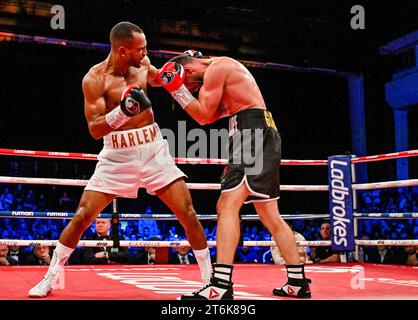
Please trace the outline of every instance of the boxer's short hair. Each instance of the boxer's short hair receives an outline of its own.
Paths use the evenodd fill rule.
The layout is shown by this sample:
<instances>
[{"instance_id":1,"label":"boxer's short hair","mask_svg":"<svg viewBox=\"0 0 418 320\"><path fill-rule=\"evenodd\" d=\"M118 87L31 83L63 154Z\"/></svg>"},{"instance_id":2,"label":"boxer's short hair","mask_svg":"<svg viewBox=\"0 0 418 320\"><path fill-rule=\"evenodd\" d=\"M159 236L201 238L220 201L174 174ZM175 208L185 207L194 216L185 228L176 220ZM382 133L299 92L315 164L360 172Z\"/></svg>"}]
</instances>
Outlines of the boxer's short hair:
<instances>
[{"instance_id":1,"label":"boxer's short hair","mask_svg":"<svg viewBox=\"0 0 418 320\"><path fill-rule=\"evenodd\" d=\"M143 33L143 30L138 26L132 23L125 21L117 23L112 29L111 29L109 37L111 45L112 44L116 42L126 40L132 40L133 38L133 34L134 32Z\"/></svg>"}]
</instances>

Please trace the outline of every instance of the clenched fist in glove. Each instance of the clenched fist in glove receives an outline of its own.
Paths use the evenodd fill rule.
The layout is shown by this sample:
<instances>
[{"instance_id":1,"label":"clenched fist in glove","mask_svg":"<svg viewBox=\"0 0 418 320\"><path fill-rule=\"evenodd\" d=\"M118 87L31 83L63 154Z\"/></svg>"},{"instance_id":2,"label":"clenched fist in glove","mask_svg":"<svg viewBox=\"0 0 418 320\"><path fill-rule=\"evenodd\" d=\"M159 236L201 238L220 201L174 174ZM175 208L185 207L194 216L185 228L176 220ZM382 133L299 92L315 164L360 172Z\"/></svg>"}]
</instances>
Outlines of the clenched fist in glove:
<instances>
[{"instance_id":1,"label":"clenched fist in glove","mask_svg":"<svg viewBox=\"0 0 418 320\"><path fill-rule=\"evenodd\" d=\"M105 118L110 127L114 128L114 129L118 128L128 121L132 117L138 114L151 107L151 103L146 93L136 84L131 84L123 91L120 105L114 109L110 112L106 114Z\"/></svg>"},{"instance_id":2,"label":"clenched fist in glove","mask_svg":"<svg viewBox=\"0 0 418 320\"><path fill-rule=\"evenodd\" d=\"M186 74L182 65L176 62L167 62L162 68L158 70L157 78L160 83L172 96L180 105L183 109L187 107L195 98L193 96L184 84Z\"/></svg>"}]
</instances>

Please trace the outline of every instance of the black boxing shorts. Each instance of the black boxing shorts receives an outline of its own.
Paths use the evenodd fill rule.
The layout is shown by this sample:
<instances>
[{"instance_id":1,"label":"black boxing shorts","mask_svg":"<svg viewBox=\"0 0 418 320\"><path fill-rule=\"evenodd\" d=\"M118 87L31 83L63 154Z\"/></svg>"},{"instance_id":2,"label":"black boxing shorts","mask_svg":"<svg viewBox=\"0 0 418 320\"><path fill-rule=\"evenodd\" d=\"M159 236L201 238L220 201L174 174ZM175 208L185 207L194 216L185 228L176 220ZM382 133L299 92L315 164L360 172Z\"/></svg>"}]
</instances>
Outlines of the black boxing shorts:
<instances>
[{"instance_id":1,"label":"black boxing shorts","mask_svg":"<svg viewBox=\"0 0 418 320\"><path fill-rule=\"evenodd\" d=\"M277 200L280 196L280 178L279 173L281 157L281 138L272 116L270 112L262 109L248 109L240 112L233 116L229 120L229 142L228 149L229 151L228 162L221 177L221 192L229 192L238 189L244 182L251 193L244 203Z\"/></svg>"}]
</instances>

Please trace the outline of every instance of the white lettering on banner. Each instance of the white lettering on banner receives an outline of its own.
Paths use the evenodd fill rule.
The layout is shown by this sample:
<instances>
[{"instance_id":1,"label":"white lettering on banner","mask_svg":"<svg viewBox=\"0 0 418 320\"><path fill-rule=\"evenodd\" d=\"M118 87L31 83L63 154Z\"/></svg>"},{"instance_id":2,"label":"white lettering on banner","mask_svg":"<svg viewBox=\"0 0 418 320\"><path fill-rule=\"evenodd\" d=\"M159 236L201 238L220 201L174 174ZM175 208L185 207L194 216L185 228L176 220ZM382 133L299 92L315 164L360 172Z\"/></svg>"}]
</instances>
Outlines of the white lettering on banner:
<instances>
[{"instance_id":1,"label":"white lettering on banner","mask_svg":"<svg viewBox=\"0 0 418 320\"><path fill-rule=\"evenodd\" d=\"M332 160L330 164L331 168L331 191L332 203L335 205L332 207L333 219L333 237L335 245L342 245L347 246L348 242L347 235L347 224L350 224L350 219L345 218L346 216L346 210L345 199L349 194L349 190L344 184L344 174L343 170L337 168L342 166L347 167L349 163L345 162L336 160Z\"/></svg>"},{"instance_id":2,"label":"white lettering on banner","mask_svg":"<svg viewBox=\"0 0 418 320\"><path fill-rule=\"evenodd\" d=\"M355 273L355 272L363 270L364 269L360 266L346 267L335 267L315 266L309 266L305 265L305 272L326 273ZM280 270L287 271L285 270L287 269L283 268Z\"/></svg>"},{"instance_id":3,"label":"white lettering on banner","mask_svg":"<svg viewBox=\"0 0 418 320\"><path fill-rule=\"evenodd\" d=\"M413 287L417 287L418 289L418 281L414 279L415 280L398 280L390 278L365 278L362 280L367 281L374 281L380 283L394 285L408 286Z\"/></svg>"},{"instance_id":4,"label":"white lettering on banner","mask_svg":"<svg viewBox=\"0 0 418 320\"><path fill-rule=\"evenodd\" d=\"M179 294L188 293L200 287L202 282L180 279L178 273L142 272L122 272L112 273L106 272L104 273L96 273L100 276L119 281L122 283L129 284L136 286L137 288L152 291L156 294ZM247 292L235 291L234 295L236 299L267 300L279 300L268 296L263 296ZM242 285L235 285L235 287L245 287Z\"/></svg>"},{"instance_id":5,"label":"white lettering on banner","mask_svg":"<svg viewBox=\"0 0 418 320\"><path fill-rule=\"evenodd\" d=\"M12 215L15 216L34 216L34 212L18 211L12 211Z\"/></svg>"},{"instance_id":6,"label":"white lettering on banner","mask_svg":"<svg viewBox=\"0 0 418 320\"><path fill-rule=\"evenodd\" d=\"M53 156L69 156L69 153L65 152L48 152L48 155Z\"/></svg>"},{"instance_id":7,"label":"white lettering on banner","mask_svg":"<svg viewBox=\"0 0 418 320\"><path fill-rule=\"evenodd\" d=\"M389 216L392 217L403 217L403 213L390 213Z\"/></svg>"},{"instance_id":8,"label":"white lettering on banner","mask_svg":"<svg viewBox=\"0 0 418 320\"><path fill-rule=\"evenodd\" d=\"M14 153L25 154L35 154L35 151L27 150L14 150Z\"/></svg>"},{"instance_id":9,"label":"white lettering on banner","mask_svg":"<svg viewBox=\"0 0 418 320\"><path fill-rule=\"evenodd\" d=\"M62 212L47 212L47 216L56 217L68 217L68 213Z\"/></svg>"}]
</instances>

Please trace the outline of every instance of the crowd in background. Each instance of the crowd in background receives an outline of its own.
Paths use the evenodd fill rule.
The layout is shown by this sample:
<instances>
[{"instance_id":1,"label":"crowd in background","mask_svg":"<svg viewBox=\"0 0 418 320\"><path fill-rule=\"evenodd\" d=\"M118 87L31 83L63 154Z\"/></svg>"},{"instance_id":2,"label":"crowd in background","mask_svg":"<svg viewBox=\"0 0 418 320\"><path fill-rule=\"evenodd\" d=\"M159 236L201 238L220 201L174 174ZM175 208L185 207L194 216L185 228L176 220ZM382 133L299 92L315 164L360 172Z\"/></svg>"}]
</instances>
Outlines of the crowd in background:
<instances>
[{"instance_id":1,"label":"crowd in background","mask_svg":"<svg viewBox=\"0 0 418 320\"><path fill-rule=\"evenodd\" d=\"M0 211L30 211L41 212L53 209L62 211L75 212L76 206L78 200L70 193L66 191L59 192L54 186L39 193L28 187L19 184L14 186L4 185L0 192ZM418 212L418 187L408 188L388 189L365 191L359 194L358 212ZM69 220L60 219L20 218L0 218L0 239L41 240L57 240ZM119 235L121 240L178 240L185 239L184 230L177 221L138 220L140 221L120 221ZM358 223L358 239L417 239L418 231L418 219L360 219ZM409 251L412 256L413 248L393 247L364 247L360 249L361 256L350 256L353 261L405 264L405 252ZM274 263L271 248L267 247L251 247L239 246L235 258L236 262L245 262ZM321 222L317 220L291 220L290 223L293 230L307 240L319 240L324 239L321 230ZM271 240L271 236L259 221L242 221L241 240L245 241L258 240ZM29 247L21 249L20 264L31 264L40 259L34 259L38 255L45 255L44 250ZM202 221L208 241L216 241L216 221ZM96 224L92 224L83 235L83 239L91 239L96 233ZM141 248L129 248L126 253L131 257L148 250ZM157 213L149 205L144 213ZM9 248L8 256L15 254L16 248ZM73 263L85 263L80 255L79 259L74 259ZM216 254L216 249L211 247L211 253L214 261ZM136 259L127 257L126 262L131 262ZM308 246L307 253L310 258L311 252ZM379 259L382 255L387 257Z\"/></svg>"}]
</instances>

